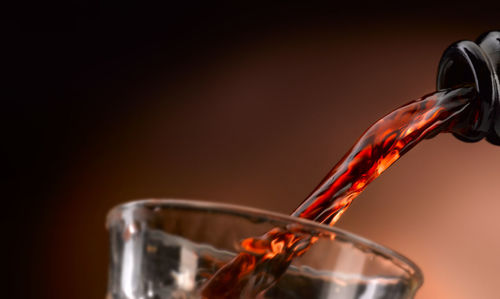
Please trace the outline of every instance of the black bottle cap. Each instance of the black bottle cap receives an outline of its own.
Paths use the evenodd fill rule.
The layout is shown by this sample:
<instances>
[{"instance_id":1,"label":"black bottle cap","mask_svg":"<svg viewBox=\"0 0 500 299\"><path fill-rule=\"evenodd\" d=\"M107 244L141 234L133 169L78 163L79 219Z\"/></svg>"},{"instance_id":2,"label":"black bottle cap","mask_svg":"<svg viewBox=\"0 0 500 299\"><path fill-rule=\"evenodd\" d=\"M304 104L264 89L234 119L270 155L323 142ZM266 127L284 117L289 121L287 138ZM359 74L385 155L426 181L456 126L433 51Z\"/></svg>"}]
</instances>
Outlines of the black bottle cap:
<instances>
[{"instance_id":1,"label":"black bottle cap","mask_svg":"<svg viewBox=\"0 0 500 299\"><path fill-rule=\"evenodd\" d=\"M470 84L474 85L478 93L478 97L474 102L470 115L467 116L462 123L456 125L453 129L454 135L461 140L468 142L475 142L485 138L491 143L496 145L500 145L500 87L499 79L500 69L500 31L490 31L480 36L475 42L469 41L460 41L453 44L446 49L439 64L437 80L437 90L455 87L466 84Z\"/></svg>"}]
</instances>

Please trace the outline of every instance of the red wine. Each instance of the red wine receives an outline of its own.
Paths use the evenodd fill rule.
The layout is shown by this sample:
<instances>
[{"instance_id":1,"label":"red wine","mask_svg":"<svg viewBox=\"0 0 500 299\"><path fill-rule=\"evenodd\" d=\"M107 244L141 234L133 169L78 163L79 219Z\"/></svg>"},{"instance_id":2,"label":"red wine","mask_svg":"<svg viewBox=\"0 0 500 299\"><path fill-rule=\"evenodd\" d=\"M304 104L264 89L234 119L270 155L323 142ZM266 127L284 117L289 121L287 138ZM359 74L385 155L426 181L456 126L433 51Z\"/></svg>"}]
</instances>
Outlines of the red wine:
<instances>
[{"instance_id":1,"label":"red wine","mask_svg":"<svg viewBox=\"0 0 500 299\"><path fill-rule=\"evenodd\" d=\"M432 137L439 133L452 131L454 126L466 116L471 115L471 101L477 96L474 87L464 87L455 89L440 91L404 105L379 120L368 129L314 190L291 215L308 219L333 226L347 209L355 198L377 177L404 154L423 139ZM318 237L303 233L297 228L276 228L261 236L241 241L241 253L218 271L205 285L202 291L203 298L255 298L261 292L271 286L285 271L294 258L303 254L314 244Z\"/></svg>"},{"instance_id":2,"label":"red wine","mask_svg":"<svg viewBox=\"0 0 500 299\"><path fill-rule=\"evenodd\" d=\"M469 105L471 99L476 96L473 87L438 92L409 103L390 113L371 126L358 140L355 144L337 164L303 203L294 211L292 215L332 225L339 219L353 201L367 186L371 182L404 154L424 138L430 138L441 132L450 132Z\"/></svg>"}]
</instances>

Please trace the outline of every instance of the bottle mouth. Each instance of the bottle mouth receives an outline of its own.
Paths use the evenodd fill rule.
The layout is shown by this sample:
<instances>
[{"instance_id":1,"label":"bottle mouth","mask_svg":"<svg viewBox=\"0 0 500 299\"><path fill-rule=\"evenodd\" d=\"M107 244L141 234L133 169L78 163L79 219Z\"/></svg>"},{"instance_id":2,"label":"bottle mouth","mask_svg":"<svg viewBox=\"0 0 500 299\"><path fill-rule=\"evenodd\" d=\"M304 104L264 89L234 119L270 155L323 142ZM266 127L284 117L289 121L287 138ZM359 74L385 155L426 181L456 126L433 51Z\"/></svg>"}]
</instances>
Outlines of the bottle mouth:
<instances>
[{"instance_id":1,"label":"bottle mouth","mask_svg":"<svg viewBox=\"0 0 500 299\"><path fill-rule=\"evenodd\" d=\"M485 138L493 144L500 145L500 107L498 70L500 62L500 31L492 31L482 35L475 42L469 41L460 41L453 44L446 49L439 64L437 80L437 86L438 90L466 85L473 85L476 89L478 96L473 100L471 111L464 120L453 129L453 134L461 140L468 142L475 142Z\"/></svg>"}]
</instances>

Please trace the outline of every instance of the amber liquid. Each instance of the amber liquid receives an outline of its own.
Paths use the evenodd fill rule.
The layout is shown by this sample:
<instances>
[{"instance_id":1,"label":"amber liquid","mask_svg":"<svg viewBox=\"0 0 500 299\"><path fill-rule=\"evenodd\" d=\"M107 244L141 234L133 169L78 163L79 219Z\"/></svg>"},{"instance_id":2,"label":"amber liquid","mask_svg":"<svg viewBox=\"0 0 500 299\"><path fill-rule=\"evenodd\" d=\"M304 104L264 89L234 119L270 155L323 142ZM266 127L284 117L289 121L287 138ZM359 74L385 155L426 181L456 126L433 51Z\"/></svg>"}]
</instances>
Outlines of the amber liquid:
<instances>
[{"instance_id":1,"label":"amber liquid","mask_svg":"<svg viewBox=\"0 0 500 299\"><path fill-rule=\"evenodd\" d=\"M334 225L347 209L355 198L376 178L404 154L423 139L432 137L441 132L450 132L466 116L471 114L471 101L476 95L473 87L464 87L451 90L440 91L404 105L379 120L370 127L313 191L291 215L330 225ZM301 233L299 229L287 228L288 229L275 228L262 236L246 239L241 242L241 252L230 262L221 268L205 285L201 294L203 298L254 298L274 284L285 271L294 258L303 254L314 244L318 237Z\"/></svg>"}]
</instances>

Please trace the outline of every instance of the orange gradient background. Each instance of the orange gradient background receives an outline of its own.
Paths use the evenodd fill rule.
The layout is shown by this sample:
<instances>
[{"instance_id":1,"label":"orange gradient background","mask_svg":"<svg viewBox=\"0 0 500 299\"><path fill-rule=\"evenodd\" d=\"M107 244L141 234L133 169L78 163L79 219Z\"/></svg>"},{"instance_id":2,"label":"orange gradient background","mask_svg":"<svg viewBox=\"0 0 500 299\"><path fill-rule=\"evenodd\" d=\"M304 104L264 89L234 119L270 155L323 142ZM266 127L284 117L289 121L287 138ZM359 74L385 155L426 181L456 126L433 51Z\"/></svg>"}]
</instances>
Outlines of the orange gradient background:
<instances>
[{"instance_id":1,"label":"orange gradient background","mask_svg":"<svg viewBox=\"0 0 500 299\"><path fill-rule=\"evenodd\" d=\"M163 48L142 51L148 62L139 62L137 78L122 82L117 74L103 75L98 87L64 93L65 101L84 104L86 114L71 115L79 111L78 104L49 115L53 122L63 119L60 124L48 127L61 128L74 117L79 119L77 132L68 131L45 141L51 150L64 153L45 181L44 202L30 226L33 233L32 257L27 273L38 298L104 298L107 280L108 246L104 222L107 211L115 205L139 198L187 198L239 204L290 214L369 125L400 105L434 91L437 65L444 49L453 42L462 39L472 39L500 24L491 18L437 20L414 17L375 18L356 19L357 25L319 21L271 27L188 45L189 54L174 64L161 60ZM423 269L425 281L416 298L496 298L500 271L499 211L500 149L483 141L473 144L464 143L447 134L442 134L417 146L370 185L345 214L337 226L396 250L414 260ZM104 70L102 66L89 65L69 83L84 87L88 78ZM105 61L106 70L115 70L112 60ZM93 111L104 111L94 125ZM154 64L154 75L141 76ZM85 103L86 99L94 99L91 107ZM55 161L60 158L54 154L49 157ZM71 140L68 150L64 140ZM167 48L177 45L165 43Z\"/></svg>"}]
</instances>

